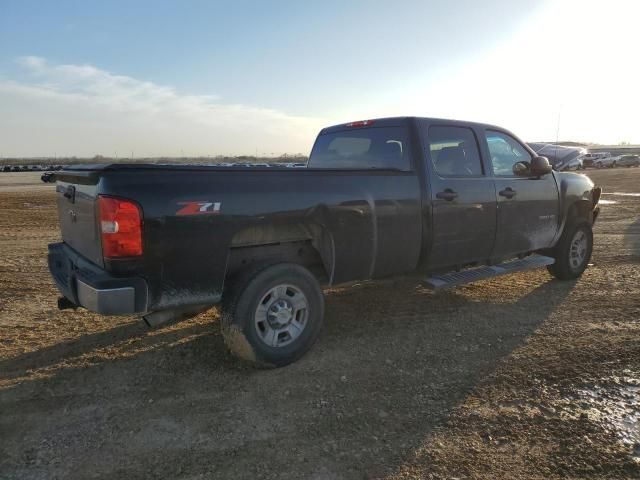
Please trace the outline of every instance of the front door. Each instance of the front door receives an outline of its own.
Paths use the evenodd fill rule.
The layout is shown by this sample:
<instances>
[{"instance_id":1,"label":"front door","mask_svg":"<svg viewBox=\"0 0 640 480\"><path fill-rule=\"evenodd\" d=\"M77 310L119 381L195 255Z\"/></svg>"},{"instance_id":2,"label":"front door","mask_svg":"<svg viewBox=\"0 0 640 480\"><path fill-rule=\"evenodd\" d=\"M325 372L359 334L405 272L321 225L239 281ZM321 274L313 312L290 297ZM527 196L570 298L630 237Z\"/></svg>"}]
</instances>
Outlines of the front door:
<instances>
[{"instance_id":1,"label":"front door","mask_svg":"<svg viewBox=\"0 0 640 480\"><path fill-rule=\"evenodd\" d=\"M427 132L427 157L432 206L432 239L431 252L427 263L429 268L451 267L488 260L493 247L496 227L496 194L493 179L486 170L481 158L477 135L473 129L456 125L430 125Z\"/></svg>"},{"instance_id":2,"label":"front door","mask_svg":"<svg viewBox=\"0 0 640 480\"><path fill-rule=\"evenodd\" d=\"M507 133L494 130L485 130L485 139L495 180L498 211L498 220L495 246L492 257L497 258L504 258L549 247L553 241L558 228L558 216L559 202L558 189L553 174L548 174L541 177L513 175L513 165L519 162L531 162L532 157L528 150L516 139Z\"/></svg>"}]
</instances>

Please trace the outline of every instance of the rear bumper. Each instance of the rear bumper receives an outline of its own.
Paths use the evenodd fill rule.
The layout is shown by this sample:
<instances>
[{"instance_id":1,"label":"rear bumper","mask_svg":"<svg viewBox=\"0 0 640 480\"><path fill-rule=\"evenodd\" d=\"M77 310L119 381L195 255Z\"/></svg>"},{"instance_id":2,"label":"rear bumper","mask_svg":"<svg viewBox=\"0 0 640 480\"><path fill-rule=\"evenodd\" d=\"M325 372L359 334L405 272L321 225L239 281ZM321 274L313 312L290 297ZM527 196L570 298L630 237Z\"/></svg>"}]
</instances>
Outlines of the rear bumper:
<instances>
[{"instance_id":1,"label":"rear bumper","mask_svg":"<svg viewBox=\"0 0 640 480\"><path fill-rule=\"evenodd\" d=\"M64 243L49 244L48 262L50 272L61 294L76 305L81 306L91 311L107 315L122 315L146 312L148 294L147 285L144 279L136 277L115 277L84 258Z\"/></svg>"}]
</instances>

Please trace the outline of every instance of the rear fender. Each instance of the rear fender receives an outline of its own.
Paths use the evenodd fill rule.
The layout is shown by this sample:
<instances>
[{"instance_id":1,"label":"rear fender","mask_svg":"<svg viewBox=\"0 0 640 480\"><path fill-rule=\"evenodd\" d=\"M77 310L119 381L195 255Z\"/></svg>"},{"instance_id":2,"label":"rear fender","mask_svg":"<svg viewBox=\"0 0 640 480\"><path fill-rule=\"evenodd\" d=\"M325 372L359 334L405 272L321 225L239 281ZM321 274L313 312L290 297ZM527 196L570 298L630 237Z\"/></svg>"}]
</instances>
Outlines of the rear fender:
<instances>
[{"instance_id":1,"label":"rear fender","mask_svg":"<svg viewBox=\"0 0 640 480\"><path fill-rule=\"evenodd\" d=\"M233 276L241 270L257 262L287 262L301 264L313 272L321 283L332 283L334 267L334 244L331 234L324 228L315 224L290 224L286 225L276 225L254 226L237 232L232 239L227 269L225 277Z\"/></svg>"}]
</instances>

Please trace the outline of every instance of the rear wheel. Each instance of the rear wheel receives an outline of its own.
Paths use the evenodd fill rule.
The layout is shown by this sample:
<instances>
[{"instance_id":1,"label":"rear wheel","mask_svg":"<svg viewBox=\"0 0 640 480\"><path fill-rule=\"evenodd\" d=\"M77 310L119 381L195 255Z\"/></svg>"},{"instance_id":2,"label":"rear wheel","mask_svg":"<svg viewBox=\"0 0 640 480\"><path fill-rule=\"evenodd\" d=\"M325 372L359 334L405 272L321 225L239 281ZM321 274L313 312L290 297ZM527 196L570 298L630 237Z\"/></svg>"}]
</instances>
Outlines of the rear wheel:
<instances>
[{"instance_id":1,"label":"rear wheel","mask_svg":"<svg viewBox=\"0 0 640 480\"><path fill-rule=\"evenodd\" d=\"M567 226L554 250L553 255L556 262L548 267L550 273L560 280L571 280L580 277L587 267L592 254L593 242L593 234L590 225L586 223Z\"/></svg>"},{"instance_id":2,"label":"rear wheel","mask_svg":"<svg viewBox=\"0 0 640 480\"><path fill-rule=\"evenodd\" d=\"M320 286L315 278L306 268L289 262L260 267L243 273L234 280L228 288L223 299L221 324L226 345L234 355L263 367L280 367L296 361L308 351L318 338L324 314L324 299Z\"/></svg>"}]
</instances>

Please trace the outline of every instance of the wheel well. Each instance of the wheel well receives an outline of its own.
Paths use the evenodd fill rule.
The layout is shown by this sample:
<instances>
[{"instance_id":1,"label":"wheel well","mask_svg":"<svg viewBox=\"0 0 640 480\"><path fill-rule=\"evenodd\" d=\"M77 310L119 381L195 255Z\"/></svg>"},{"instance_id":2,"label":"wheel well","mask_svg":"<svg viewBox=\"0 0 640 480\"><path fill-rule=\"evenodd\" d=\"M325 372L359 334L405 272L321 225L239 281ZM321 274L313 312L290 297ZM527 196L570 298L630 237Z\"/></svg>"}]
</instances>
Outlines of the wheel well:
<instances>
[{"instance_id":1,"label":"wheel well","mask_svg":"<svg viewBox=\"0 0 640 480\"><path fill-rule=\"evenodd\" d=\"M252 227L237 232L232 239L228 260L226 277L233 276L242 270L249 268L257 263L267 262L271 263L282 262L296 263L303 266L313 273L321 284L331 283L333 270L333 240L326 230L318 225L286 224L288 225L271 225Z\"/></svg>"},{"instance_id":2,"label":"wheel well","mask_svg":"<svg viewBox=\"0 0 640 480\"><path fill-rule=\"evenodd\" d=\"M553 246L544 249L538 250L539 254L554 256L554 251L558 245L567 229L581 223L588 223L591 227L593 224L593 216L592 205L589 201L583 200L579 200L571 204L567 210L565 218L560 230L554 240Z\"/></svg>"}]
</instances>

